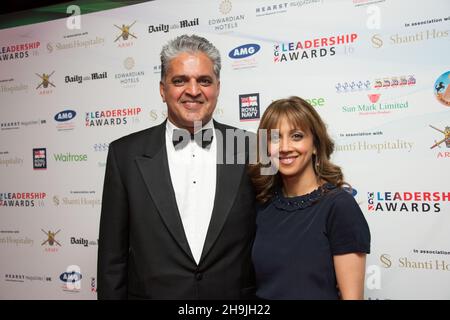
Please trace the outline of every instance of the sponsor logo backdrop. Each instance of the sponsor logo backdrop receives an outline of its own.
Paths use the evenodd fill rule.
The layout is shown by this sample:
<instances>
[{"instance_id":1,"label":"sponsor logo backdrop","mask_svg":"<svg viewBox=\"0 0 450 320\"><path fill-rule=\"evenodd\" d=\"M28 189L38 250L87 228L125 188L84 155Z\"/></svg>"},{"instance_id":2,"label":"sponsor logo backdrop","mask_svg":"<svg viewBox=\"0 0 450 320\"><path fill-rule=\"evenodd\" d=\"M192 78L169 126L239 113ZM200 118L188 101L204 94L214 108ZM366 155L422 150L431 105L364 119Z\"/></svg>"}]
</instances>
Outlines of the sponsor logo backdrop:
<instances>
[{"instance_id":1,"label":"sponsor logo backdrop","mask_svg":"<svg viewBox=\"0 0 450 320\"><path fill-rule=\"evenodd\" d=\"M160 66L159 55L162 44L178 35L196 33L210 39L222 52L221 94L214 116L219 121L254 131L264 110L274 99L297 95L309 100L325 120L336 144L333 160L341 165L372 230L372 253L368 256L365 295L367 299L450 299L450 210L449 201L450 125L449 2L445 0L424 1L412 0L365 1L361 0L273 1L247 0L170 0L145 3L81 16L81 29L68 30L65 19L0 30L0 275L0 299L96 299L96 268L98 231L105 163L109 143L116 138L161 123L168 113L159 95Z\"/></svg>"}]
</instances>

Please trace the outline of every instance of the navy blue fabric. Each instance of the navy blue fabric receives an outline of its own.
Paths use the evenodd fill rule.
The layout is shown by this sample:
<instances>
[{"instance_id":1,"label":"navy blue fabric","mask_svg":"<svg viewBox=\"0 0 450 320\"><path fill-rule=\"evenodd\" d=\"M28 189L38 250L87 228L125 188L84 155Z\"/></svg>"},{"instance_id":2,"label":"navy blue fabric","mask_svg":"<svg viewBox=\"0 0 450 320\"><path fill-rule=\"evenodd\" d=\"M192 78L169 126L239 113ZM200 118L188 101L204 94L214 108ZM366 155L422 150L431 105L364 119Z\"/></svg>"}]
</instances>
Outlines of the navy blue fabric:
<instances>
[{"instance_id":1,"label":"navy blue fabric","mask_svg":"<svg viewBox=\"0 0 450 320\"><path fill-rule=\"evenodd\" d=\"M279 190L272 199L265 205L259 208L257 214L257 231L252 254L256 274L257 296L263 299L339 299L333 261L333 255L359 252L370 253L370 233L368 225L361 210L352 195L346 191L327 183L320 188L309 194L297 197L285 198Z\"/></svg>"}]
</instances>

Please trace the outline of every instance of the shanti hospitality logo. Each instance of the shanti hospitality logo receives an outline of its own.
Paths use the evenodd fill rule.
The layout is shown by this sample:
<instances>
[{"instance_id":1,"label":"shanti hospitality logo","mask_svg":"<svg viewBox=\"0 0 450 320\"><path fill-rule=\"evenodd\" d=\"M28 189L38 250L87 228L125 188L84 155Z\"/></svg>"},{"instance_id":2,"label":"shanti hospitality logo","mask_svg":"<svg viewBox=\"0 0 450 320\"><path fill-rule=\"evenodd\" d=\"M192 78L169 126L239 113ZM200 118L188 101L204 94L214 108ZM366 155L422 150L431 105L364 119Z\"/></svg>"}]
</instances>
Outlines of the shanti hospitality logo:
<instances>
[{"instance_id":1,"label":"shanti hospitality logo","mask_svg":"<svg viewBox=\"0 0 450 320\"><path fill-rule=\"evenodd\" d=\"M250 94L247 94L239 95L239 105L240 121L251 121L258 120L260 117L260 110L259 93L254 93Z\"/></svg>"},{"instance_id":2,"label":"shanti hospitality logo","mask_svg":"<svg viewBox=\"0 0 450 320\"><path fill-rule=\"evenodd\" d=\"M334 56L336 52L336 46L353 43L357 40L358 36L356 33L347 34L302 40L294 41L292 42L278 43L274 45L274 62L279 63L302 60L322 58L328 56Z\"/></svg>"},{"instance_id":3,"label":"shanti hospitality logo","mask_svg":"<svg viewBox=\"0 0 450 320\"><path fill-rule=\"evenodd\" d=\"M446 191L436 192L414 191L371 191L367 193L367 209L370 213L374 212L383 213L436 213L441 212L443 204L450 202L450 192Z\"/></svg>"},{"instance_id":4,"label":"shanti hospitality logo","mask_svg":"<svg viewBox=\"0 0 450 320\"><path fill-rule=\"evenodd\" d=\"M33 169L36 170L43 170L47 169L47 157L46 148L33 148Z\"/></svg>"},{"instance_id":5,"label":"shanti hospitality logo","mask_svg":"<svg viewBox=\"0 0 450 320\"><path fill-rule=\"evenodd\" d=\"M436 97L439 102L446 106L450 106L450 85L449 87L450 79L450 71L448 71L439 76L434 85L434 92Z\"/></svg>"},{"instance_id":6,"label":"shanti hospitality logo","mask_svg":"<svg viewBox=\"0 0 450 320\"><path fill-rule=\"evenodd\" d=\"M40 46L40 42L38 40L33 42L18 44L16 44L0 47L0 62L5 61L15 60L28 58L32 55L38 55L38 50Z\"/></svg>"}]
</instances>

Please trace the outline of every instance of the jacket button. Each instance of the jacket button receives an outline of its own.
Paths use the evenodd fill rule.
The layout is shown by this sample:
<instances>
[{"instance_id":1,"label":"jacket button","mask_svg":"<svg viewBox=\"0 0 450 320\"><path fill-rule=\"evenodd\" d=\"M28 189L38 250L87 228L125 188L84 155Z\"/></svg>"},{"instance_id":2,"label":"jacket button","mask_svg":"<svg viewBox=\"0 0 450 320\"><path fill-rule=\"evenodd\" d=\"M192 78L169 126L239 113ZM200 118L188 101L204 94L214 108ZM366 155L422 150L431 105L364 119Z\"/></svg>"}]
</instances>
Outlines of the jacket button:
<instances>
[{"instance_id":1,"label":"jacket button","mask_svg":"<svg viewBox=\"0 0 450 320\"><path fill-rule=\"evenodd\" d=\"M199 281L201 280L203 276L202 273L196 273L195 276L196 280Z\"/></svg>"}]
</instances>

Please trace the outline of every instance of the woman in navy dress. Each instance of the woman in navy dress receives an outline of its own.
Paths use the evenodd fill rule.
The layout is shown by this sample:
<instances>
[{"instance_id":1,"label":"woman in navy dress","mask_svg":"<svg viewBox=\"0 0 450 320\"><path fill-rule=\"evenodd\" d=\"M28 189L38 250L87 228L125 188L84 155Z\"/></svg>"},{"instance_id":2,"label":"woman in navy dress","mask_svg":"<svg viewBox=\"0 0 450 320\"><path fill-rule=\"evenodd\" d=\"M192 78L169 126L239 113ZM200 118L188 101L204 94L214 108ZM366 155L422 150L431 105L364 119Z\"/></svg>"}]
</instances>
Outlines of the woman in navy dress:
<instances>
[{"instance_id":1,"label":"woman in navy dress","mask_svg":"<svg viewBox=\"0 0 450 320\"><path fill-rule=\"evenodd\" d=\"M344 182L341 168L329 161L335 145L327 133L326 127L319 115L309 103L297 96L274 101L266 110L260 122L259 129L267 129L267 149L272 164L265 165L261 163L250 166L250 173L257 192L257 199L260 204L257 215L257 231L252 254L256 274L257 296L262 299L363 299L364 290L366 253L370 253L370 233L368 225L361 210L352 195L343 187L348 184ZM261 130L258 130L258 139L265 139ZM272 174L267 174L269 168L275 168Z\"/></svg>"}]
</instances>

